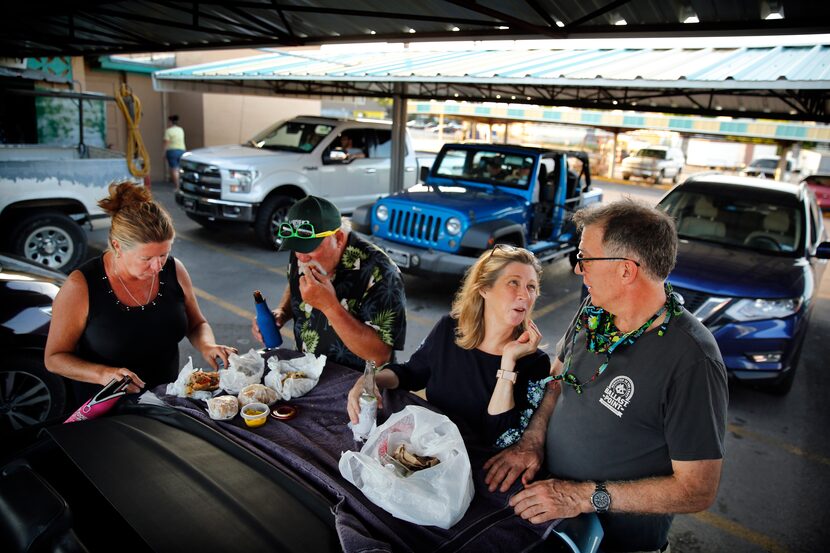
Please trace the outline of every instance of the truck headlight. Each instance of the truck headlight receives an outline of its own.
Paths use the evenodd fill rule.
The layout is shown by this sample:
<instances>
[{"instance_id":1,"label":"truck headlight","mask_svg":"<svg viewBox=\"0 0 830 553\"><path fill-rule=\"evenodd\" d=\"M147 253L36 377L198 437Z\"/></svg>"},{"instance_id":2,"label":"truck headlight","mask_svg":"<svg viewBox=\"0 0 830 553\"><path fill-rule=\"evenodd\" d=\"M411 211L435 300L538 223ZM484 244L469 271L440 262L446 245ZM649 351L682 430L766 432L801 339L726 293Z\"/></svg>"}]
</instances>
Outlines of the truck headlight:
<instances>
[{"instance_id":1,"label":"truck headlight","mask_svg":"<svg viewBox=\"0 0 830 553\"><path fill-rule=\"evenodd\" d=\"M445 228L448 234L452 235L456 235L460 233L461 229L461 221L455 217L451 217L446 220Z\"/></svg>"},{"instance_id":2,"label":"truck headlight","mask_svg":"<svg viewBox=\"0 0 830 553\"><path fill-rule=\"evenodd\" d=\"M389 216L389 211L386 205L379 205L376 209L375 213L378 220L384 222L388 220Z\"/></svg>"},{"instance_id":3,"label":"truck headlight","mask_svg":"<svg viewBox=\"0 0 830 553\"><path fill-rule=\"evenodd\" d=\"M758 320L784 318L797 313L802 305L802 298L772 299L743 299L738 301L725 311L726 315L737 321L742 322Z\"/></svg>"},{"instance_id":4,"label":"truck headlight","mask_svg":"<svg viewBox=\"0 0 830 553\"><path fill-rule=\"evenodd\" d=\"M256 177L257 175L255 171L234 170L229 170L229 177L230 181L229 190L233 193L245 193L250 192L252 182Z\"/></svg>"}]
</instances>

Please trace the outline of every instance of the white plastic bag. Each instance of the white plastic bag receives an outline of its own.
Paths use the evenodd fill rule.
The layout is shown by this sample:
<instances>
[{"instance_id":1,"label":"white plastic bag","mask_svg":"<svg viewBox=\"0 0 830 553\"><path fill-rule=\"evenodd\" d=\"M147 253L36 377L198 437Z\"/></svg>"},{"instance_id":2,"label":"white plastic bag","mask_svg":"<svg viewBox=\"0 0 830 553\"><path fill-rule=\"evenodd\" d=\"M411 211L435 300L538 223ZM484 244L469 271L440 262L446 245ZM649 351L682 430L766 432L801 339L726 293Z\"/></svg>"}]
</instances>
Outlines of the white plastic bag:
<instances>
[{"instance_id":1,"label":"white plastic bag","mask_svg":"<svg viewBox=\"0 0 830 553\"><path fill-rule=\"evenodd\" d=\"M326 363L326 355L317 356L308 353L301 357L281 361L274 357L268 358L267 363L270 370L264 380L265 385L277 391L279 399L286 400L303 396L316 386L318 382ZM301 372L305 374L305 378L286 378L289 373Z\"/></svg>"},{"instance_id":2,"label":"white plastic bag","mask_svg":"<svg viewBox=\"0 0 830 553\"><path fill-rule=\"evenodd\" d=\"M461 519L472 501L474 490L469 457L457 426L445 416L417 406L408 406L401 411L392 415L384 424L374 429L360 452L347 451L340 456L339 467L342 476L361 490L368 499L397 518L418 524L449 528ZM415 472L405 477L400 475L391 464L381 461L387 453L391 454L400 443L404 443L408 451L423 456L437 457L440 461L436 466Z\"/></svg>"},{"instance_id":3,"label":"white plastic bag","mask_svg":"<svg viewBox=\"0 0 830 553\"><path fill-rule=\"evenodd\" d=\"M173 395L184 398L189 398L199 400L206 400L210 398L214 395L214 391L196 391L188 395L185 390L186 384L188 383L191 373L195 372L193 365L192 357L189 356L188 361L179 373L176 381L168 384L166 390L167 395Z\"/></svg>"},{"instance_id":4,"label":"white plastic bag","mask_svg":"<svg viewBox=\"0 0 830 553\"><path fill-rule=\"evenodd\" d=\"M235 395L240 393L243 388L251 384L260 383L265 369L265 364L260 354L255 349L251 349L243 355L231 353L228 358L228 368L219 371L220 379L220 387L229 393Z\"/></svg>"}]
</instances>

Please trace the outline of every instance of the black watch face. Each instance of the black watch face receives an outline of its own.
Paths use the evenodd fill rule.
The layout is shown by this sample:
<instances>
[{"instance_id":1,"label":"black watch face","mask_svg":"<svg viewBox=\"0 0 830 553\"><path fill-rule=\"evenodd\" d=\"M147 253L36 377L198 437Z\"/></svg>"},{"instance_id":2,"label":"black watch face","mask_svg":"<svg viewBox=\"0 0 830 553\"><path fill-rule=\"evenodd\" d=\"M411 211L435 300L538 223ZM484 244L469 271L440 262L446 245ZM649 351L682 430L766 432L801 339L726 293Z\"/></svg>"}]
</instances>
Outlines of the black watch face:
<instances>
[{"instance_id":1,"label":"black watch face","mask_svg":"<svg viewBox=\"0 0 830 553\"><path fill-rule=\"evenodd\" d=\"M596 490L592 496L591 500L594 507L598 512L603 512L608 510L610 506L611 501L610 496L607 491L600 490Z\"/></svg>"}]
</instances>

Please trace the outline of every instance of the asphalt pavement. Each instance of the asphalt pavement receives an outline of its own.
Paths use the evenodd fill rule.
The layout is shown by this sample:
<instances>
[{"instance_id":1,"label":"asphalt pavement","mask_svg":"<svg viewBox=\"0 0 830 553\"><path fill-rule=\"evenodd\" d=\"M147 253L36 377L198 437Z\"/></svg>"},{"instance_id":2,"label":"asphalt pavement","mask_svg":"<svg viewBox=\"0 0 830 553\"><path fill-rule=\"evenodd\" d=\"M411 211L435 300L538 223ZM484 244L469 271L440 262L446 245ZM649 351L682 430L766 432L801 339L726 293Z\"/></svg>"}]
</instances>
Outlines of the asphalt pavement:
<instances>
[{"instance_id":1,"label":"asphalt pavement","mask_svg":"<svg viewBox=\"0 0 830 553\"><path fill-rule=\"evenodd\" d=\"M830 493L830 444L826 438L830 417L827 400L830 396L830 374L824 371L830 349L830 271L826 271L792 391L783 398L740 385L730 386L726 455L719 494L714 505L703 513L676 516L671 535L673 553L721 552L748 553L763 552L822 552L830 541L827 500ZM187 266L202 310L210 322L219 342L245 350L262 347L251 338L251 321L254 316L253 290L259 289L275 305L286 285L287 254L264 250L258 246L250 228L203 229L188 219L174 203L171 184L153 183L154 196L172 213L178 234L172 252ZM582 280L572 273L566 260L546 265L534 317L550 352L572 318L579 301ZM407 360L440 317L448 312L458 281L405 277L407 300L407 339L404 351L399 353L399 360ZM595 178L595 185L603 188L606 202L626 195L655 203L668 187L611 183ZM106 245L106 229L90 232L90 247L98 252ZM182 365L192 355L196 366L207 365L186 341L181 344ZM293 345L293 335L283 328L286 348Z\"/></svg>"}]
</instances>

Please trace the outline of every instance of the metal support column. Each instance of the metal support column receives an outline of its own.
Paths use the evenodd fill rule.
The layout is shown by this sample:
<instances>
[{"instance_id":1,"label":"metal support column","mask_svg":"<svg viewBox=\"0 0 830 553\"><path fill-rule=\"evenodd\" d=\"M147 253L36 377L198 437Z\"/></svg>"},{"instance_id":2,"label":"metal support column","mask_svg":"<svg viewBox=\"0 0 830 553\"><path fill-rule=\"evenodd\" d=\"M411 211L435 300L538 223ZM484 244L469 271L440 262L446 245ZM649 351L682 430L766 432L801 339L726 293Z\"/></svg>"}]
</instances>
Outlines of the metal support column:
<instances>
[{"instance_id":1,"label":"metal support column","mask_svg":"<svg viewBox=\"0 0 830 553\"><path fill-rule=\"evenodd\" d=\"M614 130L613 134L611 152L610 158L609 169L607 176L609 178L614 178L616 167L617 147L618 137L619 131Z\"/></svg>"},{"instance_id":2,"label":"metal support column","mask_svg":"<svg viewBox=\"0 0 830 553\"><path fill-rule=\"evenodd\" d=\"M396 83L393 97L392 114L393 121L392 130L391 165L389 189L391 193L402 191L404 187L406 144L407 100L406 95L407 89L405 83Z\"/></svg>"}]
</instances>

